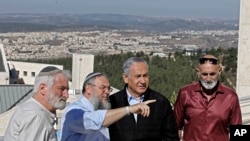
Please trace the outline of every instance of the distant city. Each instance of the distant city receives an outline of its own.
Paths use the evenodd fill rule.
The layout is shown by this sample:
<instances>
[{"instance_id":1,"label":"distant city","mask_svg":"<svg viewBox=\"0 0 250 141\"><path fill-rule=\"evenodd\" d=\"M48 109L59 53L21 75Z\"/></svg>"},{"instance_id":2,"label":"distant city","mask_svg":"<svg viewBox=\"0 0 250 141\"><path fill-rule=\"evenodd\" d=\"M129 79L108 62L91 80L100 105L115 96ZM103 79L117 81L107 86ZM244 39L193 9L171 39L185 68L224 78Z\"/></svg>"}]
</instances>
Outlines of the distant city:
<instances>
[{"instance_id":1,"label":"distant city","mask_svg":"<svg viewBox=\"0 0 250 141\"><path fill-rule=\"evenodd\" d=\"M238 26L237 21L212 21L196 19L154 19L146 17L125 16L113 15L75 15L71 16L67 15L18 15L12 14L10 15L0 15L0 43L3 43L7 59L11 60L40 59L66 57L71 56L72 53L97 54L117 54L125 52L140 52L142 51L146 53L172 53L177 51L219 48L236 48L238 45ZM173 28L164 29L167 27L171 27Z\"/></svg>"}]
</instances>

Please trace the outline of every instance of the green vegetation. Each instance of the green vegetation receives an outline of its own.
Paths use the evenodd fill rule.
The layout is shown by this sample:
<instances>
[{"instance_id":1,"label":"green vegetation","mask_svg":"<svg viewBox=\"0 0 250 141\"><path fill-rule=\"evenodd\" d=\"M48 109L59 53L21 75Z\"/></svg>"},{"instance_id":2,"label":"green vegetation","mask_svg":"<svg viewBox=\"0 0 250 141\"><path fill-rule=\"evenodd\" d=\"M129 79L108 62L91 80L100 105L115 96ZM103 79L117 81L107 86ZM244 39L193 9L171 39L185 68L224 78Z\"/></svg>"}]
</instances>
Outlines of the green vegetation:
<instances>
[{"instance_id":1,"label":"green vegetation","mask_svg":"<svg viewBox=\"0 0 250 141\"><path fill-rule=\"evenodd\" d=\"M184 56L183 53L177 52L173 54L169 54L167 58L161 58L157 56L147 55L142 52L134 54L130 52L125 54L113 55L101 55L95 56L94 71L98 71L103 72L108 76L113 87L119 89L123 89L124 85L122 78L122 65L125 60L130 57L135 56L143 57L147 61L149 65L150 81L150 87L155 90L161 93L169 99L173 103L175 102L178 91L181 87L187 84L198 80L196 75L195 68L198 64L198 60L202 55L201 51L198 51L197 55L193 56ZM206 50L207 54L212 54L216 56L223 56L223 61L222 63L225 67L224 71L220 79L224 83L234 89L236 80L237 60L237 48L225 49L219 48L217 49ZM72 64L72 58L59 58L61 59L43 60L36 60L35 62L64 65L64 68L71 70Z\"/></svg>"}]
</instances>

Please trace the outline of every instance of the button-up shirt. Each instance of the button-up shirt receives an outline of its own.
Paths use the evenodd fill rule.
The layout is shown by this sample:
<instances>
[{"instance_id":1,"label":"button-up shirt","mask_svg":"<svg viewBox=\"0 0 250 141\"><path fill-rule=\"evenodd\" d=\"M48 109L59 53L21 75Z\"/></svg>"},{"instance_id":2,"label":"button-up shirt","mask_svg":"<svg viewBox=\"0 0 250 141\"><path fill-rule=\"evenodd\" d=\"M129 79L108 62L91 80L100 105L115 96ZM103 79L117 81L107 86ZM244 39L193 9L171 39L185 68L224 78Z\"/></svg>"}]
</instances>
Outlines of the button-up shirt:
<instances>
[{"instance_id":1,"label":"button-up shirt","mask_svg":"<svg viewBox=\"0 0 250 141\"><path fill-rule=\"evenodd\" d=\"M106 114L107 110L95 110L93 105L92 105L88 99L83 96L81 96L81 97L78 101L74 102L67 106L65 112L62 117L62 130L61 141L78 141L82 140L87 141L109 141L109 132L107 127L102 127L102 122L103 124Z\"/></svg>"},{"instance_id":2,"label":"button-up shirt","mask_svg":"<svg viewBox=\"0 0 250 141\"><path fill-rule=\"evenodd\" d=\"M229 141L229 125L233 125L242 124L242 120L240 107L238 97L236 93L231 89L221 83L218 84L217 90L211 98L209 102L206 97L205 97L201 90L201 86L199 82L196 82L191 84L187 85L180 89L174 108L175 118L176 116L177 125L179 130L184 129L183 141Z\"/></svg>"},{"instance_id":3,"label":"button-up shirt","mask_svg":"<svg viewBox=\"0 0 250 141\"><path fill-rule=\"evenodd\" d=\"M19 106L18 107L12 117L10 121L4 137L4 141L57 141L56 134L56 132L53 126L54 124L55 114L54 114L49 111L35 99L31 97L31 98L26 101Z\"/></svg>"},{"instance_id":4,"label":"button-up shirt","mask_svg":"<svg viewBox=\"0 0 250 141\"><path fill-rule=\"evenodd\" d=\"M128 101L129 105L134 105L142 102L144 98L144 95L141 96L136 98L137 97L132 96L126 88L127 96L128 94L127 98L128 96ZM134 114L135 121L137 121L137 114Z\"/></svg>"}]
</instances>

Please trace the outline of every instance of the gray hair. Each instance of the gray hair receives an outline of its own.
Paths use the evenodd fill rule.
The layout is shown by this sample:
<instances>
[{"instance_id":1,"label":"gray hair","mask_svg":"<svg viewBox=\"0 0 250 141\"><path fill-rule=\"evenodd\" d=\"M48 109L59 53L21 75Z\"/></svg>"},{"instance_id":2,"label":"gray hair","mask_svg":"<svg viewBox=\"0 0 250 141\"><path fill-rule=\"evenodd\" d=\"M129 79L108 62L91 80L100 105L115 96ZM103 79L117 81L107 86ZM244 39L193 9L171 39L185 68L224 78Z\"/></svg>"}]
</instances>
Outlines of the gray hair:
<instances>
[{"instance_id":1,"label":"gray hair","mask_svg":"<svg viewBox=\"0 0 250 141\"><path fill-rule=\"evenodd\" d=\"M48 66L50 67L47 67L41 70L39 74L36 76L33 89L33 93L37 92L39 88L40 84L44 83L45 84L50 88L54 83L54 81L56 77L58 74L62 74L70 80L71 80L71 75L69 70L61 70L55 67Z\"/></svg>"},{"instance_id":2,"label":"gray hair","mask_svg":"<svg viewBox=\"0 0 250 141\"><path fill-rule=\"evenodd\" d=\"M123 67L123 72L128 76L129 76L131 64L132 65L135 63L140 63L140 62L144 63L148 66L147 62L142 58L138 57L132 57L128 59L124 62Z\"/></svg>"}]
</instances>

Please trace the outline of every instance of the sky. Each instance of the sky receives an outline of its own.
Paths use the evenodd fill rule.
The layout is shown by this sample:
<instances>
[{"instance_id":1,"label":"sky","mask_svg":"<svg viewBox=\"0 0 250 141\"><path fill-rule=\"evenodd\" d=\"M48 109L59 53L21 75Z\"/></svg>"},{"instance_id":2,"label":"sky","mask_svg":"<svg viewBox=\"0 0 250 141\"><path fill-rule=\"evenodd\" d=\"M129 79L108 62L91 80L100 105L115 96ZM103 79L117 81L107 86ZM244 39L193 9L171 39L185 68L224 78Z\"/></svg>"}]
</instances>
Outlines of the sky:
<instances>
[{"instance_id":1,"label":"sky","mask_svg":"<svg viewBox=\"0 0 250 141\"><path fill-rule=\"evenodd\" d=\"M193 18L208 18L239 19L240 0L0 0L0 14L13 13L44 13L83 14L97 13L106 14L117 14L134 15L156 17L170 17Z\"/></svg>"}]
</instances>

